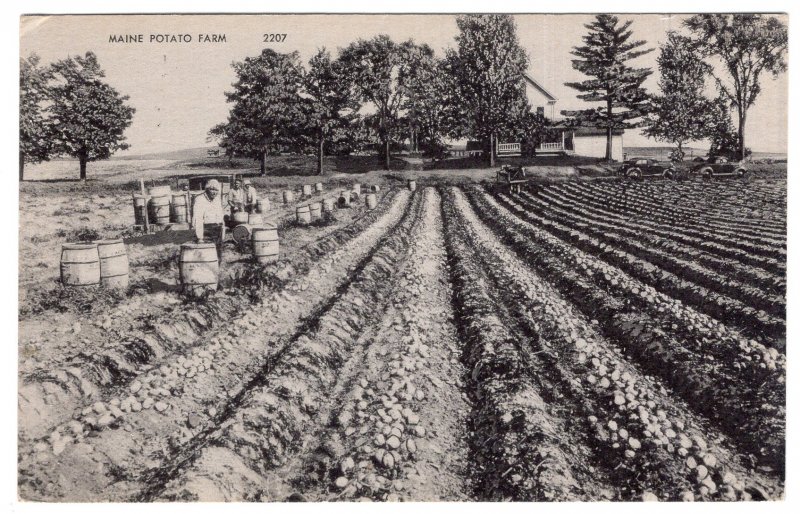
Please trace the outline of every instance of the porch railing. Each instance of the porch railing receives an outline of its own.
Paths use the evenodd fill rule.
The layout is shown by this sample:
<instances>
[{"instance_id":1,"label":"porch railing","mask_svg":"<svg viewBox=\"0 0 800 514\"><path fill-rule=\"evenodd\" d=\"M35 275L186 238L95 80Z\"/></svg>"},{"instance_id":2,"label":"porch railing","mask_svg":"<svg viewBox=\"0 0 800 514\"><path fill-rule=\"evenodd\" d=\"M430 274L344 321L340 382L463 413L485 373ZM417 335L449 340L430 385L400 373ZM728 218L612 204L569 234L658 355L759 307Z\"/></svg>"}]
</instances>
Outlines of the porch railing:
<instances>
[{"instance_id":1,"label":"porch railing","mask_svg":"<svg viewBox=\"0 0 800 514\"><path fill-rule=\"evenodd\" d=\"M498 143L497 148L497 154L521 153L521 143Z\"/></svg>"}]
</instances>

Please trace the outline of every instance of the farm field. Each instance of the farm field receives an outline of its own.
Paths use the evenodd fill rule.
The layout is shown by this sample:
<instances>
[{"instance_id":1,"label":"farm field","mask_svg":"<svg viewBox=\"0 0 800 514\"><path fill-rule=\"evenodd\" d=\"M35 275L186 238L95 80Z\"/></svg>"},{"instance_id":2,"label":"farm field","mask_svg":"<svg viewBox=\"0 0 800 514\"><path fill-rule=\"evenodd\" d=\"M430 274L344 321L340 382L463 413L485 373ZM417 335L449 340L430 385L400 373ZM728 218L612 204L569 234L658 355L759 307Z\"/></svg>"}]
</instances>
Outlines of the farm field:
<instances>
[{"instance_id":1,"label":"farm field","mask_svg":"<svg viewBox=\"0 0 800 514\"><path fill-rule=\"evenodd\" d=\"M220 290L201 302L184 299L179 292L176 244L142 244L132 231L131 185L116 171L88 183L40 183L21 184L19 394L19 495L33 501L494 501L749 500L778 499L784 496L786 335L786 172L757 173L750 181L689 182L547 179L513 195L485 180L494 173L452 175L436 172L386 172L322 177L326 189L314 199L332 198L355 182L381 186L377 208L368 211L362 199L323 222L301 227L293 221L296 204L282 205L279 192L316 178L289 176L254 180L273 205L267 217L280 227L280 260L261 267L250 262L248 251L229 244L225 249ZM77 239L124 236L131 264L131 288L127 294L66 290L57 285L60 244ZM177 172L159 162L147 176L158 181ZM416 192L404 187L404 178L419 178Z\"/></svg>"}]
</instances>

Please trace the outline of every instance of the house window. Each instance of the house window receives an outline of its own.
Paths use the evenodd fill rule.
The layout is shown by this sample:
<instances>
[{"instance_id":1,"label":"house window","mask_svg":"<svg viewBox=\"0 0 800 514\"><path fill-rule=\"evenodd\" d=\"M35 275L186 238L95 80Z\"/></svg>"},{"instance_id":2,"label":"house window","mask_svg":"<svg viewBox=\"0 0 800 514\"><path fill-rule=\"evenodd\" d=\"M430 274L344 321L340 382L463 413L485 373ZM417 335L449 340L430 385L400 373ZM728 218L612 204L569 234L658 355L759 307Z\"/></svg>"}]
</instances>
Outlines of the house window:
<instances>
[{"instance_id":1,"label":"house window","mask_svg":"<svg viewBox=\"0 0 800 514\"><path fill-rule=\"evenodd\" d=\"M545 111L543 106L541 106L536 108L536 113L539 115L544 116L544 113Z\"/></svg>"}]
</instances>

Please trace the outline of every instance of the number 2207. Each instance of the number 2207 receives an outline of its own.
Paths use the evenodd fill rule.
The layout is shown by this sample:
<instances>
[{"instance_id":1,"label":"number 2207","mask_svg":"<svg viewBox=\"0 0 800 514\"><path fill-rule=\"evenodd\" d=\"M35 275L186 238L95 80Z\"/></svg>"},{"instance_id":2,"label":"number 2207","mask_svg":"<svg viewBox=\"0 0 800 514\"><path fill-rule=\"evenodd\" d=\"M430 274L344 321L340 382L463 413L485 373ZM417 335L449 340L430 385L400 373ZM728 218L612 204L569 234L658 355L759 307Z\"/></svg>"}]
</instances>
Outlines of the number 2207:
<instances>
[{"instance_id":1,"label":"number 2207","mask_svg":"<svg viewBox=\"0 0 800 514\"><path fill-rule=\"evenodd\" d=\"M267 43L276 42L284 42L287 36L287 33L264 33L263 36L263 42Z\"/></svg>"}]
</instances>

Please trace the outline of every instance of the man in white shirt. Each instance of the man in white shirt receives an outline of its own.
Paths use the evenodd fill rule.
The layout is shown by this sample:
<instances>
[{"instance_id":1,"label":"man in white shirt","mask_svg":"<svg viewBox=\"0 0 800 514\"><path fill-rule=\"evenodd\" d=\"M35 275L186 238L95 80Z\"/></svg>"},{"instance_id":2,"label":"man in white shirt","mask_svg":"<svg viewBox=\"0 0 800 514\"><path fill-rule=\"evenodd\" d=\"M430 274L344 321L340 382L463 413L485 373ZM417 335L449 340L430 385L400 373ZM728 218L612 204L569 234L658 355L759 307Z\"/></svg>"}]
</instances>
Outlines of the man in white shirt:
<instances>
[{"instance_id":1,"label":"man in white shirt","mask_svg":"<svg viewBox=\"0 0 800 514\"><path fill-rule=\"evenodd\" d=\"M252 213L256 212L256 210L258 199L258 194L256 190L249 179L244 179L243 183L244 187L244 207L246 212Z\"/></svg>"},{"instance_id":2,"label":"man in white shirt","mask_svg":"<svg viewBox=\"0 0 800 514\"><path fill-rule=\"evenodd\" d=\"M245 193L242 187L242 179L237 177L234 182L233 185L228 194L228 205L229 205L231 214L242 211L244 209L245 197Z\"/></svg>"},{"instance_id":3,"label":"man in white shirt","mask_svg":"<svg viewBox=\"0 0 800 514\"><path fill-rule=\"evenodd\" d=\"M216 179L212 179L207 182L204 194L197 196L194 200L192 212L192 225L198 242L208 239L216 243L218 256L221 260L221 246L224 233L222 229L224 216L222 206L218 196L220 192L220 184Z\"/></svg>"}]
</instances>

